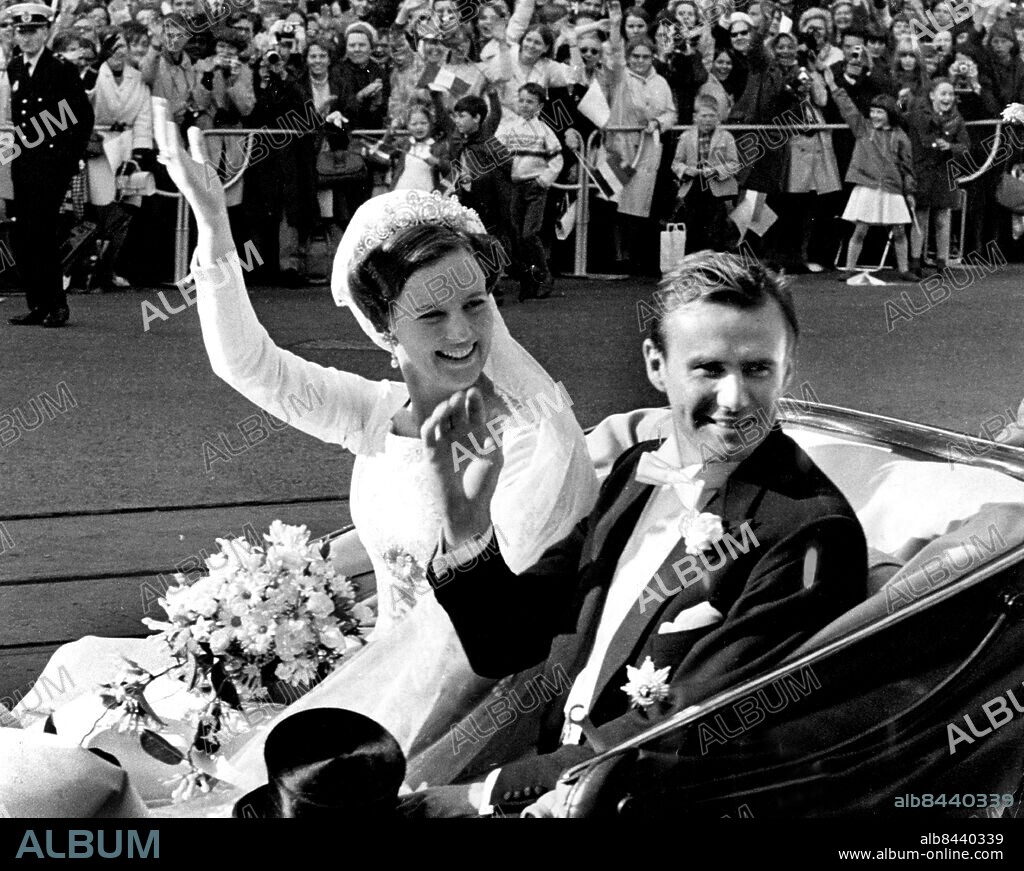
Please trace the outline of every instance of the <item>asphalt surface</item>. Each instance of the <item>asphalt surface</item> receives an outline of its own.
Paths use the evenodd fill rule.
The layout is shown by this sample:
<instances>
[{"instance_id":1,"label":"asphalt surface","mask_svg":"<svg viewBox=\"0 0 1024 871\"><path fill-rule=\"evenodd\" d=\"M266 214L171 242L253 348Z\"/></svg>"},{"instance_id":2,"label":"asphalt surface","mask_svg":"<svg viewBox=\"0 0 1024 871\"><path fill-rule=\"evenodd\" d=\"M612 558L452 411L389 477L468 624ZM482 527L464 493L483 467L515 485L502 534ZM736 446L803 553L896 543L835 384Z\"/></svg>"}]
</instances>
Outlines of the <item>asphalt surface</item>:
<instances>
[{"instance_id":1,"label":"asphalt surface","mask_svg":"<svg viewBox=\"0 0 1024 871\"><path fill-rule=\"evenodd\" d=\"M212 549L217 536L265 528L273 518L306 523L318 535L348 523L347 496L352 460L344 451L290 429L261 426L257 409L213 375L206 358L194 307L145 323L144 301L162 310L183 305L177 289L71 297L72 322L61 330L7 326L6 318L23 310L23 299L15 294L0 300L0 604L0 698L32 677L54 643L86 634L134 634L154 578ZM1015 410L1024 393L1024 345L1021 341L1024 267L1008 266L995 275L975 275L932 306L918 286L848 287L828 277L798 277L793 288L803 329L796 382L820 401L915 420L977 435L985 420ZM506 306L502 311L512 332L569 391L580 423L588 427L611 413L661 402L644 377L640 353L642 302L652 303L653 282L563 279L564 298ZM386 355L372 346L345 311L336 309L326 288L292 290L254 289L256 313L278 344L317 362L376 378L395 377Z\"/></svg>"}]
</instances>

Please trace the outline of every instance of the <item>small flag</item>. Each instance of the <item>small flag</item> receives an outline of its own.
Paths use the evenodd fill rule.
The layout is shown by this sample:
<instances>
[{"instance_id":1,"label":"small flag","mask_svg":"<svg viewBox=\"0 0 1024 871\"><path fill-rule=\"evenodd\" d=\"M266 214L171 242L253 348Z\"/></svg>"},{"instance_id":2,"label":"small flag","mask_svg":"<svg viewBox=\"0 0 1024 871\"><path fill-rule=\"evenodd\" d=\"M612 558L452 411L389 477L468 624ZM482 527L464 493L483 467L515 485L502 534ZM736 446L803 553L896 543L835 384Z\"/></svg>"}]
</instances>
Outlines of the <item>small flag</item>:
<instances>
[{"instance_id":1,"label":"small flag","mask_svg":"<svg viewBox=\"0 0 1024 871\"><path fill-rule=\"evenodd\" d=\"M425 65L421 75L416 86L419 89L426 88L435 81L440 71L440 65L432 62Z\"/></svg>"},{"instance_id":2,"label":"small flag","mask_svg":"<svg viewBox=\"0 0 1024 871\"><path fill-rule=\"evenodd\" d=\"M560 208L560 214L556 222L555 227L556 238L560 241L564 241L568 239L575 227L576 215L575 201L567 195L563 198Z\"/></svg>"},{"instance_id":3,"label":"small flag","mask_svg":"<svg viewBox=\"0 0 1024 871\"><path fill-rule=\"evenodd\" d=\"M732 211L729 216L739 230L741 240L748 230L761 237L777 220L777 214L766 205L767 193L751 190L747 190L743 198Z\"/></svg>"},{"instance_id":4,"label":"small flag","mask_svg":"<svg viewBox=\"0 0 1024 871\"><path fill-rule=\"evenodd\" d=\"M623 188L630 180L635 172L631 167L623 166L619 155L613 151L606 150L601 152L595 165L594 179L599 188L599 196L616 203Z\"/></svg>"},{"instance_id":5,"label":"small flag","mask_svg":"<svg viewBox=\"0 0 1024 871\"><path fill-rule=\"evenodd\" d=\"M604 128L607 124L610 117L610 108L604 92L599 83L595 80L590 86L578 105L579 112L591 121L599 128Z\"/></svg>"},{"instance_id":6,"label":"small flag","mask_svg":"<svg viewBox=\"0 0 1024 871\"><path fill-rule=\"evenodd\" d=\"M450 70L446 69L441 69L434 78L430 85L431 89L448 91L455 99L471 91L471 83L461 78Z\"/></svg>"}]
</instances>

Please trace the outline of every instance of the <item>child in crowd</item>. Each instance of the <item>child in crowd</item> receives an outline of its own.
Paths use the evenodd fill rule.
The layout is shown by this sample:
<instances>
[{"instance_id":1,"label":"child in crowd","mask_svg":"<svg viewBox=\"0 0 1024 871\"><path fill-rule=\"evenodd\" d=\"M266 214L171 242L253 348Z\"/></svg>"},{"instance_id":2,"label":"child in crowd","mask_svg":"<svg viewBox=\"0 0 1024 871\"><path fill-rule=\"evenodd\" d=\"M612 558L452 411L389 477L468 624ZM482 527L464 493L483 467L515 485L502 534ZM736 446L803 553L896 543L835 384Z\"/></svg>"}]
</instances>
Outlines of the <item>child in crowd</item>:
<instances>
[{"instance_id":1,"label":"child in crowd","mask_svg":"<svg viewBox=\"0 0 1024 871\"><path fill-rule=\"evenodd\" d=\"M917 183L916 211L917 217L911 236L910 271L919 277L923 277L922 254L928 238L930 219L934 213L936 244L936 269L941 272L946 268L950 246L951 210L956 200L949 181L948 161L963 156L970 146L964 120L957 109L953 85L948 79L938 78L931 83L928 97L913 101L907 118Z\"/></svg>"},{"instance_id":2,"label":"child in crowd","mask_svg":"<svg viewBox=\"0 0 1024 871\"><path fill-rule=\"evenodd\" d=\"M845 181L856 185L841 218L856 224L848 246L847 270L856 269L868 227L874 225L891 226L900 280L916 282L917 276L909 271L907 234L904 225L912 222L911 212L914 208L915 181L910 139L900 126L900 115L894 98L884 95L874 96L870 109L870 121L866 120L844 89L838 86L831 68L825 68L823 76L833 99L857 139ZM839 279L845 281L847 276L841 275Z\"/></svg>"},{"instance_id":3,"label":"child in crowd","mask_svg":"<svg viewBox=\"0 0 1024 871\"><path fill-rule=\"evenodd\" d=\"M512 157L508 150L494 135L502 116L501 105L494 90L489 89L485 99L479 96L467 95L456 101L451 116L453 129L449 133L443 168L451 175L453 191L462 204L477 211L489 234L501 239L506 248L510 248L509 218L512 206L512 190L511 175Z\"/></svg>"},{"instance_id":4,"label":"child in crowd","mask_svg":"<svg viewBox=\"0 0 1024 871\"><path fill-rule=\"evenodd\" d=\"M701 95L696 98L694 105L694 126L685 130L680 137L671 168L680 181L677 218L681 218L686 227L688 253L708 248L718 251L730 250L735 244L735 227L730 227L728 216L738 191L736 176L740 166L735 141L730 132L719 129L720 115L718 103L712 95Z\"/></svg>"},{"instance_id":5,"label":"child in crowd","mask_svg":"<svg viewBox=\"0 0 1024 871\"><path fill-rule=\"evenodd\" d=\"M399 146L395 154L392 175L394 179L393 190L414 189L430 192L438 188L439 169L443 144L434 138L435 120L434 113L430 107L416 102L409 111L407 125L410 135Z\"/></svg>"},{"instance_id":6,"label":"child in crowd","mask_svg":"<svg viewBox=\"0 0 1024 871\"><path fill-rule=\"evenodd\" d=\"M538 116L545 99L545 91L541 85L532 82L522 85L518 92L518 114L510 114L503 118L495 137L507 147L512 156L512 196L510 226L514 265L518 272L520 284L519 300L544 298L551 295L549 274L546 255L540 238L548 191L562 169L563 162L561 147L555 134Z\"/></svg>"}]
</instances>

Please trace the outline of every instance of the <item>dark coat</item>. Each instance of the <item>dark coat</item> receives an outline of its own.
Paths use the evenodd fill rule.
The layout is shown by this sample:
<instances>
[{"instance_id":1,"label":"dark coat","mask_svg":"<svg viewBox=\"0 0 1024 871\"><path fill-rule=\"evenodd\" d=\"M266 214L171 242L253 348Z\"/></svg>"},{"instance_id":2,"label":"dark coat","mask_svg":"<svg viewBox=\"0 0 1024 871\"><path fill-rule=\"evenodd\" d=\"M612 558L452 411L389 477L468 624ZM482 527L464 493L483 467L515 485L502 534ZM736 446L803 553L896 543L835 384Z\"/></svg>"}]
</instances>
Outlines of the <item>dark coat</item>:
<instances>
[{"instance_id":1,"label":"dark coat","mask_svg":"<svg viewBox=\"0 0 1024 871\"><path fill-rule=\"evenodd\" d=\"M502 106L493 91L486 94L489 109L488 114L477 132L465 136L457 132L449 117L440 114L440 128L445 136L445 148L440 151L441 164L439 168L444 175L453 174L453 168L461 165L469 176L469 188L458 185L454 191L462 204L477 211L488 232L508 240L513 237L509 223L512 193L511 171L512 156L507 147L494 136L502 116Z\"/></svg>"},{"instance_id":2,"label":"dark coat","mask_svg":"<svg viewBox=\"0 0 1024 871\"><path fill-rule=\"evenodd\" d=\"M290 224L303 233L311 229L318 210L315 188L315 148L321 134L321 124L303 90L300 82L290 77L282 79L274 76L264 83L258 75L254 85L256 104L248 122L256 128L300 130L302 135L267 134L254 137L253 152L246 175L244 197L250 209L255 213L274 215L284 214Z\"/></svg>"},{"instance_id":3,"label":"dark coat","mask_svg":"<svg viewBox=\"0 0 1024 871\"><path fill-rule=\"evenodd\" d=\"M691 560L681 539L623 620L609 648L597 681L589 716L603 742L609 747L724 689L773 666L815 632L866 597L867 552L863 531L848 501L791 438L776 430L734 471L725 488L707 505L736 536L744 526L756 539L698 570L699 582L687 582L674 567ZM565 540L549 548L533 567L515 577L497 553L441 577L428 574L439 601L451 618L473 669L483 676L502 677L547 659L542 674L559 680L563 689L546 702L536 740L535 752L503 765L490 801L508 807L553 787L561 770L594 755L593 746L559 746L566 692L586 663L616 566L654 487L634 480L640 454L657 446L647 441L626 452L615 464L592 511ZM632 709L623 687L629 666L639 667L649 655L656 668L670 667L669 698L644 710ZM712 626L666 634L658 633L660 625L705 600L725 616Z\"/></svg>"},{"instance_id":4,"label":"dark coat","mask_svg":"<svg viewBox=\"0 0 1024 871\"><path fill-rule=\"evenodd\" d=\"M355 65L347 58L338 65L339 73L339 84L341 91L337 107L348 120L347 125L350 129L384 129L387 125L387 111L390 88L390 77L384 69L371 59L365 67ZM378 78L383 82L383 88L379 93L369 98L360 100L357 95L361 90Z\"/></svg>"},{"instance_id":5,"label":"dark coat","mask_svg":"<svg viewBox=\"0 0 1024 871\"><path fill-rule=\"evenodd\" d=\"M46 175L71 176L77 170L78 162L83 156L92 131L94 114L76 67L53 54L49 49L44 48L33 75L28 77L23 56L19 53L11 60L7 70L11 97L11 123L20 130L15 142L22 150L14 159L12 169L15 175L33 166Z\"/></svg>"},{"instance_id":6,"label":"dark coat","mask_svg":"<svg viewBox=\"0 0 1024 871\"><path fill-rule=\"evenodd\" d=\"M769 193L784 192L787 174L788 144L789 136L784 130L737 132L736 137L738 154L742 167L737 179L741 187ZM786 85L788 74L774 63L762 70L753 72L748 77L745 91L734 107L729 119L730 123L783 125L787 113L798 110L798 99Z\"/></svg>"},{"instance_id":7,"label":"dark coat","mask_svg":"<svg viewBox=\"0 0 1024 871\"><path fill-rule=\"evenodd\" d=\"M971 146L963 118L955 108L948 115L942 116L935 112L928 98L914 100L906 116L907 130L911 141L916 187L915 199L916 205L941 209L953 207L954 199L948 166L950 161L960 159ZM935 140L942 138L953 146L948 150L941 151L934 147Z\"/></svg>"}]
</instances>

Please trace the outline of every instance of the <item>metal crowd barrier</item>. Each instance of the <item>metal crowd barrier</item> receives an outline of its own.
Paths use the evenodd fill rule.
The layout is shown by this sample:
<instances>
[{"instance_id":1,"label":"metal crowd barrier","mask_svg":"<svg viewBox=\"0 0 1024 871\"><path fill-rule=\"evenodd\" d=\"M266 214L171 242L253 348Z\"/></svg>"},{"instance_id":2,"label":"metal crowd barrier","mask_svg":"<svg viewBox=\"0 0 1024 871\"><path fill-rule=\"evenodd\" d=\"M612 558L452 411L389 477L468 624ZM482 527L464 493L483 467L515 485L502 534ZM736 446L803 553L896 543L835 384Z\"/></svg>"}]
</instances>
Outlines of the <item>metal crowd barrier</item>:
<instances>
[{"instance_id":1,"label":"metal crowd barrier","mask_svg":"<svg viewBox=\"0 0 1024 871\"><path fill-rule=\"evenodd\" d=\"M553 189L575 193L575 224L574 277L592 277L587 270L590 212L590 193L595 186L591 180L595 167L592 158L598 151L598 138L606 133L642 133L643 127L608 127L593 131L579 151L574 151L577 161L577 182L553 185ZM237 184L249 167L252 153L253 137L257 135L309 136L310 130L253 128L213 129L203 131L204 136L246 136L242 165L231 177L223 182L225 190ZM175 199L177 206L175 237L175 274L184 278L188 272L189 253L188 236L188 206L180 192L157 190L158 195ZM973 181L991 169L1002 143L1004 121L994 119L965 122L968 127L995 127L991 149L982 166L972 173L955 180L958 188ZM731 132L792 131L792 126L744 124L725 124L720 127ZM359 129L347 131L350 136L373 139L382 138L390 131L382 129ZM844 124L801 125L800 129L817 132L850 129ZM963 244L963 229L966 225L966 203L961 212L961 248ZM677 125L663 132L677 133L689 129L692 125ZM0 125L0 132L13 132L17 129L11 125ZM95 127L96 131L109 131L111 127Z\"/></svg>"},{"instance_id":2,"label":"metal crowd barrier","mask_svg":"<svg viewBox=\"0 0 1024 871\"><path fill-rule=\"evenodd\" d=\"M591 157L599 150L598 139L606 133L642 133L646 128L634 127L604 127L592 132L584 146L582 153L576 154L580 164L580 183L573 187L578 189L576 232L575 270L573 274L577 277L591 277L587 270L587 236L589 220L589 187L590 177L595 168ZM964 122L966 127L981 127L996 126L991 149L982 166L972 173L956 179L956 185L960 187L978 178L991 168L1002 142L1004 122L996 118ZM733 124L723 124L718 128L734 132L771 131L793 131L793 125ZM800 130L818 132L850 129L846 123L800 125ZM961 212L961 249L963 246L963 235L966 224L966 202ZM676 125L663 132L677 133L690 129L693 125ZM786 143L782 143L777 147L784 147Z\"/></svg>"}]
</instances>

